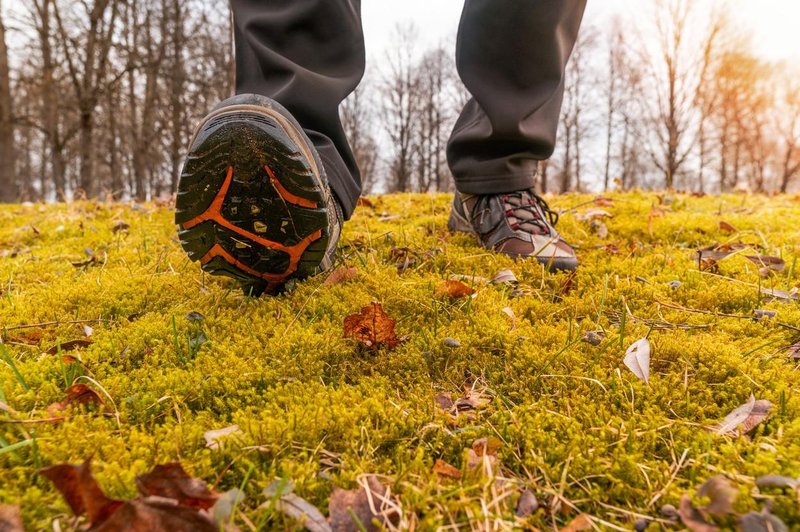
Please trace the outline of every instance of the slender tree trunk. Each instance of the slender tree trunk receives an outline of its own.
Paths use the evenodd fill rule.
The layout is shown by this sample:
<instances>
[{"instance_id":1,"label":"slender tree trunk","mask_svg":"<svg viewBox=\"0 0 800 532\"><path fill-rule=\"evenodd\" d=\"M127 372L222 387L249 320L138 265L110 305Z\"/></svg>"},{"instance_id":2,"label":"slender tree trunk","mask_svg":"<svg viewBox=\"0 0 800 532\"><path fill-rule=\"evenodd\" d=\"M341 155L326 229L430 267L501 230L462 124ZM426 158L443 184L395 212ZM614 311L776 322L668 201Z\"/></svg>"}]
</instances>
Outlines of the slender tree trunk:
<instances>
[{"instance_id":1,"label":"slender tree trunk","mask_svg":"<svg viewBox=\"0 0 800 532\"><path fill-rule=\"evenodd\" d=\"M16 155L12 111L13 103L10 80L10 72L6 42L4 21L2 15L2 3L0 3L0 202L11 202L17 198L16 167L15 169Z\"/></svg>"}]
</instances>

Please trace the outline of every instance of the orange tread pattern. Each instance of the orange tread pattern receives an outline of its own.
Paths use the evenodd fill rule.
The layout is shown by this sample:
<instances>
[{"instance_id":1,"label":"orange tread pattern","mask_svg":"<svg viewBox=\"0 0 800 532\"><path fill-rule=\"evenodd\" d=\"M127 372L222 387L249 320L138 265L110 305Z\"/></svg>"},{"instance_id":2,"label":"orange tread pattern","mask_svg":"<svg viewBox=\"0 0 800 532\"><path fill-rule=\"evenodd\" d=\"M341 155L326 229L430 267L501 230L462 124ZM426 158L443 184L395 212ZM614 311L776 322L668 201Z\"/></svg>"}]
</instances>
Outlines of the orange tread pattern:
<instances>
[{"instance_id":1,"label":"orange tread pattern","mask_svg":"<svg viewBox=\"0 0 800 532\"><path fill-rule=\"evenodd\" d=\"M280 282L296 271L303 254L312 243L322 237L322 231L318 230L310 235L294 246L286 246L280 243L272 241L238 227L224 218L221 211L229 189L233 180L234 168L230 166L223 184L207 210L181 226L184 229L190 229L204 222L212 221L233 232L265 247L286 253L290 258L289 266L283 274L271 274L258 272L239 261L217 243L201 260L201 264L206 264L215 258L220 257L234 266L256 277L269 282ZM277 181L272 171L267 167L273 186L277 183L276 189L283 199L292 204L307 207L316 207L315 203L293 195L284 189ZM298 200L302 200L306 205L301 204Z\"/></svg>"}]
</instances>

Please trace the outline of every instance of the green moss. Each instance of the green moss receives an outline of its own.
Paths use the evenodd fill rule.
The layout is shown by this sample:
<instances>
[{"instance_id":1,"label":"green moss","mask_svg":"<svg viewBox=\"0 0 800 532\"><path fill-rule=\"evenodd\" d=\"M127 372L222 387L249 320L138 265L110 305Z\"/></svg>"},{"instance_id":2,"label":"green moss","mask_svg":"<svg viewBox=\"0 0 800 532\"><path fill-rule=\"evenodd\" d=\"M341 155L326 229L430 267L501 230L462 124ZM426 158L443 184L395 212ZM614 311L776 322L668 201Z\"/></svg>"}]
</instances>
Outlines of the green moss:
<instances>
[{"instance_id":1,"label":"green moss","mask_svg":"<svg viewBox=\"0 0 800 532\"><path fill-rule=\"evenodd\" d=\"M453 523L514 522L512 498L483 509L496 486L473 472L459 482L440 481L431 469L439 457L466 470L464 449L483 436L500 438L499 470L512 487L528 485L541 496L560 494L583 512L629 528L624 511L656 516L661 503L675 503L713 474L729 473L740 491L738 511L759 509L753 478L767 473L800 477L800 371L787 359L785 347L796 339L793 331L779 324L800 325L798 304L763 301L759 287L789 290L798 284L800 203L792 197L673 197L667 207L652 193L615 194L608 239L601 240L571 212L562 216L561 232L580 248L582 268L571 281L566 274L547 274L533 261L518 263L480 249L470 237L446 233L447 196L403 195L377 198L377 211L401 216L385 223L370 209L362 209L346 227L343 248L360 275L355 281L327 288L316 278L277 298L246 299L228 281L206 277L180 251L168 209L94 203L48 206L5 206L0 209L0 322L6 349L29 388L26 392L9 365L0 362L0 391L21 418L45 419L47 405L62 399L65 387L81 374L94 380L109 394L109 417L75 410L73 418L60 424L9 424L0 412L0 437L10 444L31 439L34 444L0 455L0 501L21 504L29 528L45 528L67 507L49 484L35 472L41 466L93 456L98 480L113 497L133 496L133 477L164 461L180 459L188 471L221 489L238 487L251 470L244 512L262 528L292 526L260 506L262 489L276 478L292 479L297 493L324 508L334 486L352 487L362 472L389 476L407 515L423 530ZM342 319L374 300L382 304L407 340L392 352L365 353L343 337ZM738 256L720 261L720 276L699 271L693 255L696 248L735 239L787 260L787 270L763 280L754 264ZM707 430L752 394L774 402L773 415L748 438L725 438ZM480 285L476 298L453 302L434 298L435 287L452 274L491 276L510 267L521 282L522 297L507 286ZM475 385L492 400L485 408L456 418L434 406L434 396ZM640 382L622 364L624 348L648 333L654 348L650 386ZM82 367L68 367L59 356L44 353L57 343L82 337L84 320L94 328L93 344L76 352ZM793 528L800 525L800 510L794 495L771 491L775 512ZM214 450L206 449L203 432L236 423L243 431ZM399 275L391 248L407 246L420 254L416 266ZM719 317L718 313L747 316L764 307L778 312L776 319L763 321ZM598 348L579 341L586 331L604 329L607 337ZM573 194L552 201L565 211L592 198ZM79 269L70 263L85 260L88 247L99 261ZM741 231L733 236L717 229L723 218ZM529 523L550 528L551 519L540 512ZM131 224L128 232L113 233L111 229L120 218ZM206 316L200 325L185 318L193 310ZM189 345L201 329L207 340L198 347ZM444 346L447 337L458 338L461 348ZM512 307L516 328L502 309ZM24 329L20 325L60 323ZM649 216L656 206L664 215Z\"/></svg>"}]
</instances>

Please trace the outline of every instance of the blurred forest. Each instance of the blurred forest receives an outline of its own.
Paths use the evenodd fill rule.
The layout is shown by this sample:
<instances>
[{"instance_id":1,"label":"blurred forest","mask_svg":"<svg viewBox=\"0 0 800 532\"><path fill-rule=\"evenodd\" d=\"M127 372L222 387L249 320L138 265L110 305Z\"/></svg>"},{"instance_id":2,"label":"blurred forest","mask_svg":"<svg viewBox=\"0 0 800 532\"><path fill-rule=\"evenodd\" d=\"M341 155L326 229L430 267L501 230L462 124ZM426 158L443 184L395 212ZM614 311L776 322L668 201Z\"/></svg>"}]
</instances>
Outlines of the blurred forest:
<instances>
[{"instance_id":1,"label":"blurred forest","mask_svg":"<svg viewBox=\"0 0 800 532\"><path fill-rule=\"evenodd\" d=\"M0 2L0 201L47 200L92 197L145 200L172 195L189 139L198 120L215 104L233 93L233 46L227 0L13 0ZM598 28L586 24L568 69L558 148L550 160L542 163L538 186L544 191L665 188L707 193L723 191L788 192L800 183L800 74L798 65L769 63L753 53L748 34L728 19L721 1L718 9L699 8L689 0L649 0L641 11ZM456 117L468 97L454 69L451 44L422 49L414 26L399 26L388 54L372 58L366 81L341 108L342 117L364 175L365 192L450 190L452 185L443 150Z\"/></svg>"}]
</instances>

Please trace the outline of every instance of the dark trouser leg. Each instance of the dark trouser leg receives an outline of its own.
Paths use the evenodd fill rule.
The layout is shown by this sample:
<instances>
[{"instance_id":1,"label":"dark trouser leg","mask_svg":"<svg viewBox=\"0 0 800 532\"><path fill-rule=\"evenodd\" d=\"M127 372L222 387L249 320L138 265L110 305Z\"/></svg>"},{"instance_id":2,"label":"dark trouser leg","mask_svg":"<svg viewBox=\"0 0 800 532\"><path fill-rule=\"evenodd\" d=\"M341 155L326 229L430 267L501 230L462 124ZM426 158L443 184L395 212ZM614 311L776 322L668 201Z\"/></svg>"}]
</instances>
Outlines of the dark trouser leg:
<instances>
[{"instance_id":1,"label":"dark trouser leg","mask_svg":"<svg viewBox=\"0 0 800 532\"><path fill-rule=\"evenodd\" d=\"M231 0L233 10L236 47L237 93L254 93L272 98L288 109L302 125L319 152L332 188L342 206L346 218L350 217L361 191L360 175L339 118L339 105L355 88L364 74L365 60L360 0Z\"/></svg>"},{"instance_id":2,"label":"dark trouser leg","mask_svg":"<svg viewBox=\"0 0 800 532\"><path fill-rule=\"evenodd\" d=\"M457 63L460 76L473 97L466 106L458 120L448 146L448 160L459 191L470 194L486 194L505 193L532 187L534 183L537 161L547 159L553 153L564 89L563 77L566 65L575 43L587 0L467 0L462 17L457 46Z\"/></svg>"}]
</instances>

